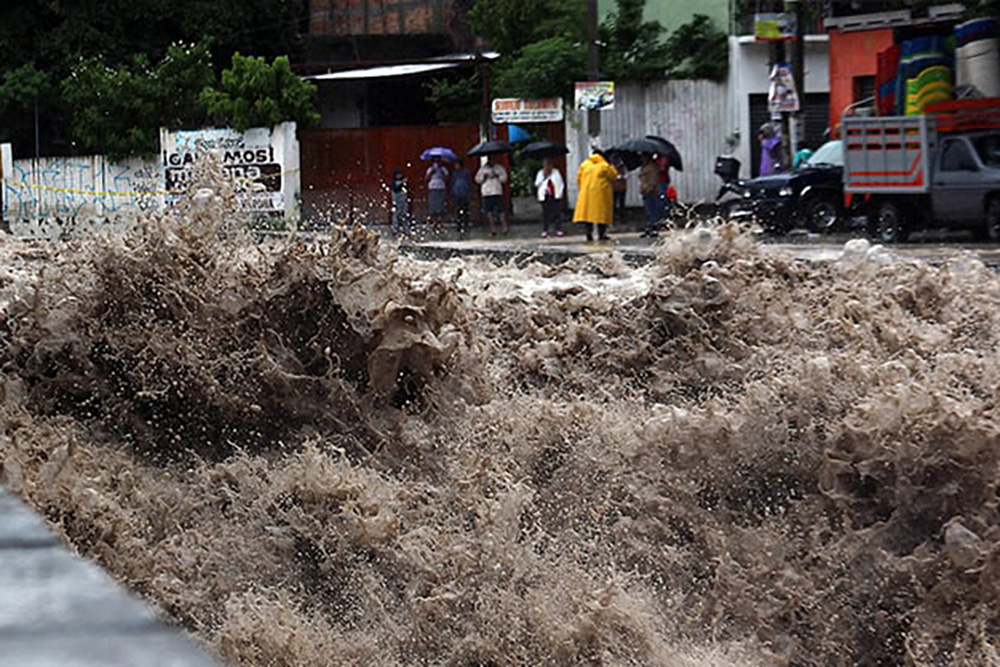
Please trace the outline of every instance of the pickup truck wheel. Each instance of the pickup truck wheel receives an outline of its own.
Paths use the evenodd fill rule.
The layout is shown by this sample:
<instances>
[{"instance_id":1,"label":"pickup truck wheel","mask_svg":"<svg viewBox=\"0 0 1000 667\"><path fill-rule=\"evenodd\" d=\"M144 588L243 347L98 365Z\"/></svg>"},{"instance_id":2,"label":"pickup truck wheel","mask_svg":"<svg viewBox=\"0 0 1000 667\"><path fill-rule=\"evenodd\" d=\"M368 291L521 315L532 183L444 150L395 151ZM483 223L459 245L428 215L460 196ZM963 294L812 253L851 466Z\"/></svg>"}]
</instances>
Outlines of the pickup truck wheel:
<instances>
[{"instance_id":1,"label":"pickup truck wheel","mask_svg":"<svg viewBox=\"0 0 1000 667\"><path fill-rule=\"evenodd\" d=\"M1000 242L1000 198L994 197L987 203L986 214L986 231L990 240L996 242Z\"/></svg>"},{"instance_id":2,"label":"pickup truck wheel","mask_svg":"<svg viewBox=\"0 0 1000 667\"><path fill-rule=\"evenodd\" d=\"M835 227L840 218L840 211L836 201L832 196L824 195L813 195L806 200L802 208L805 218L806 225L809 230L815 232L823 232L828 231Z\"/></svg>"},{"instance_id":3,"label":"pickup truck wheel","mask_svg":"<svg viewBox=\"0 0 1000 667\"><path fill-rule=\"evenodd\" d=\"M870 233L874 240L884 243L895 243L905 241L908 233L902 214L898 206L890 202L885 202L879 206L874 219L870 226Z\"/></svg>"}]
</instances>

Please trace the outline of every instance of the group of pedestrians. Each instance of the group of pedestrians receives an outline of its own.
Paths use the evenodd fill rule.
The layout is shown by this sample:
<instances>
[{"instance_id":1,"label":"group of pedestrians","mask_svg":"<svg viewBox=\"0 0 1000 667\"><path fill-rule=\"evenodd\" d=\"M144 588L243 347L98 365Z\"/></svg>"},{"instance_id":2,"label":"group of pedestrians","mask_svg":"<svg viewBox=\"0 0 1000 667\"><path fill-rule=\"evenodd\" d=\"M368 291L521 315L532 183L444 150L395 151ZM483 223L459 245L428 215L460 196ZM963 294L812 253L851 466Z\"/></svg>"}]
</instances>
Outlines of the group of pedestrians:
<instances>
[{"instance_id":1,"label":"group of pedestrians","mask_svg":"<svg viewBox=\"0 0 1000 667\"><path fill-rule=\"evenodd\" d=\"M596 232L599 240L607 240L607 227L613 223L615 210L624 210L624 198L627 191L623 186L625 165L619 160L615 160L616 164L609 163L605 154L599 150L595 150L578 169L579 194L573 217L574 223L584 224L587 240L592 241ZM640 193L643 199L646 223L642 237L656 237L660 227L669 214L671 203L676 195L672 197L669 173L670 165L666 156L643 154L639 177Z\"/></svg>"},{"instance_id":2,"label":"group of pedestrians","mask_svg":"<svg viewBox=\"0 0 1000 667\"><path fill-rule=\"evenodd\" d=\"M498 228L504 235L509 232L509 222L504 201L504 189L509 180L508 171L491 156L487 156L474 178L462 159L456 160L453 172L439 157L434 157L425 172L428 201L428 221L432 231L442 231L449 206L449 192L459 233L467 233L473 180L479 186L483 209L492 236L496 236ZM604 152L596 149L578 168L577 177L579 193L572 219L573 223L585 225L586 240L607 240L607 230L614 222L616 210L623 213L626 190L626 168L618 158L613 165ZM669 212L670 196L669 164L664 156L643 155L639 177L640 193L643 199L646 221L644 236L655 237L661 224ZM566 192L566 183L552 158L545 158L534 182L537 197L542 209L542 237L563 236L562 222L563 202ZM392 204L392 230L394 235L411 234L410 186L401 169L395 168L389 185Z\"/></svg>"},{"instance_id":3,"label":"group of pedestrians","mask_svg":"<svg viewBox=\"0 0 1000 667\"><path fill-rule=\"evenodd\" d=\"M462 159L456 160L453 173L439 157L434 157L424 174L428 197L428 221L432 231L443 231L445 217L449 208L449 193L459 233L468 232L473 176ZM488 219L491 233L495 235L498 226L507 234L509 224L503 204L503 189L508 180L508 174L503 165L495 163L491 157L487 157L486 161L477 172L473 180L479 185L484 211ZM404 234L409 235L412 231L412 218L410 203L411 187L402 170L397 167L393 171L389 186L392 208L392 230L394 235Z\"/></svg>"}]
</instances>

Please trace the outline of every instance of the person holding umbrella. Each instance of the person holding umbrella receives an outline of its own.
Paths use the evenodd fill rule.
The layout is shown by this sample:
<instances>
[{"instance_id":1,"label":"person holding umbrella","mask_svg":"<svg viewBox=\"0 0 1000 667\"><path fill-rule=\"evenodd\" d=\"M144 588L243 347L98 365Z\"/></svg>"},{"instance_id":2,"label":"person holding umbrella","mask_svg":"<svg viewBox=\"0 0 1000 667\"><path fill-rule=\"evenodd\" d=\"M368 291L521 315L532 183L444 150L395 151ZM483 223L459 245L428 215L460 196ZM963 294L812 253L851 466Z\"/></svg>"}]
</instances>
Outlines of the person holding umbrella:
<instances>
[{"instance_id":1,"label":"person holding umbrella","mask_svg":"<svg viewBox=\"0 0 1000 667\"><path fill-rule=\"evenodd\" d=\"M502 230L505 236L508 232L508 220L504 204L504 185L508 180L507 170L501 165L494 162L493 155L510 152L510 145L505 141L492 139L481 142L468 151L467 155L471 157L485 157L485 162L478 171L475 177L476 182L480 185L483 210L486 214L489 224L491 236L496 236L495 226L498 220L502 221Z\"/></svg>"},{"instance_id":2,"label":"person holding umbrella","mask_svg":"<svg viewBox=\"0 0 1000 667\"><path fill-rule=\"evenodd\" d=\"M431 165L425 175L428 185L428 204L430 220L436 229L440 229L441 223L446 207L446 199L448 170L441 161L455 162L458 158L451 149L443 146L437 146L423 150L419 158L424 161L430 161Z\"/></svg>"},{"instance_id":3,"label":"person holding umbrella","mask_svg":"<svg viewBox=\"0 0 1000 667\"><path fill-rule=\"evenodd\" d=\"M441 231L443 217L446 211L447 203L446 199L447 189L447 180L449 176L449 172L442 162L440 157L432 157L431 164L426 171L425 177L428 184L428 203L431 228L435 231Z\"/></svg>"},{"instance_id":4,"label":"person holding umbrella","mask_svg":"<svg viewBox=\"0 0 1000 667\"><path fill-rule=\"evenodd\" d=\"M617 171L605 158L601 151L594 149L593 153L578 168L578 180L579 192L573 218L573 223L586 225L586 241L593 241L594 228L597 228L599 240L607 240L607 227L613 223L613 184L618 175Z\"/></svg>"},{"instance_id":5,"label":"person holding umbrella","mask_svg":"<svg viewBox=\"0 0 1000 667\"><path fill-rule=\"evenodd\" d=\"M508 232L508 222L507 217L504 213L504 185L508 180L508 174L503 165L494 163L492 153L485 156L485 162L478 171L475 177L476 183L480 185L484 211L487 217L491 236L496 236L496 225L498 221L502 222L502 231L505 236Z\"/></svg>"},{"instance_id":6,"label":"person holding umbrella","mask_svg":"<svg viewBox=\"0 0 1000 667\"><path fill-rule=\"evenodd\" d=\"M563 236L560 217L561 209L561 202L565 188L563 179L558 169L553 166L552 158L546 157L543 161L542 169L538 171L535 181L538 199L542 205L543 238L548 236L550 225L554 227L557 236Z\"/></svg>"},{"instance_id":7,"label":"person holding umbrella","mask_svg":"<svg viewBox=\"0 0 1000 667\"><path fill-rule=\"evenodd\" d=\"M642 164L639 175L640 193L644 203L646 222L646 227L642 237L657 237L657 228L664 215L659 188L659 178L660 172L658 166L649 153L643 153L642 158Z\"/></svg>"}]
</instances>

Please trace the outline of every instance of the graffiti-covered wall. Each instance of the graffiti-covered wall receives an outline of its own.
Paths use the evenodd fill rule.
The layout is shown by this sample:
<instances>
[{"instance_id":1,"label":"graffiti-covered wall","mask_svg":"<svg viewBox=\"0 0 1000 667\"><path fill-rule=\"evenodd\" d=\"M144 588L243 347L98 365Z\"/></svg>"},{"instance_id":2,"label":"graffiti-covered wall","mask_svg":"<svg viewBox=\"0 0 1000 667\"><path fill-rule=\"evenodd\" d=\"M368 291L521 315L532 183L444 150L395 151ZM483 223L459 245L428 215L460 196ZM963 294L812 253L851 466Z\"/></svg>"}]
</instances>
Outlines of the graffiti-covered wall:
<instances>
[{"instance_id":1,"label":"graffiti-covered wall","mask_svg":"<svg viewBox=\"0 0 1000 667\"><path fill-rule=\"evenodd\" d=\"M100 156L58 157L14 160L3 174L3 189L4 219L10 221L12 230L21 231L22 226L44 219L58 220L109 219L139 210L147 210L161 205L162 177L157 163L140 159L111 162Z\"/></svg>"},{"instance_id":2,"label":"graffiti-covered wall","mask_svg":"<svg viewBox=\"0 0 1000 667\"><path fill-rule=\"evenodd\" d=\"M226 176L234 181L242 210L292 218L298 216L300 193L299 149L295 123L284 123L272 129L254 128L242 133L227 129L208 129L193 131L161 131L161 154L154 161L135 158L113 162L101 156L64 157L11 160L9 144L0 148L0 191L2 195L2 219L18 235L50 237L62 234L70 226L106 227L134 218L136 213L171 205L187 187L192 165L201 156L219 160Z\"/></svg>"}]
</instances>

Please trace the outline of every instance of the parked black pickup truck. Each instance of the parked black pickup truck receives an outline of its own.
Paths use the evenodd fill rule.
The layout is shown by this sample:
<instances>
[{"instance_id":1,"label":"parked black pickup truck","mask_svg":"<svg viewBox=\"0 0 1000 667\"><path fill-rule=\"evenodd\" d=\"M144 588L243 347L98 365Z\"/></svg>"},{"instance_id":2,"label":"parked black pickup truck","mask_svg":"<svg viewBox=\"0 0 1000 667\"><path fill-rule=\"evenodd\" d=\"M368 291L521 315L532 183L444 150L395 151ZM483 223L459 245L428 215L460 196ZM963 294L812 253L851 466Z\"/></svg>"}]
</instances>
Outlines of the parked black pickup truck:
<instances>
[{"instance_id":1,"label":"parked black pickup truck","mask_svg":"<svg viewBox=\"0 0 1000 667\"><path fill-rule=\"evenodd\" d=\"M742 191L742 197L723 204L723 208L731 217L740 218L751 217L768 230L782 233L794 228L804 228L819 232L831 229L844 217L842 180L844 160L843 145L839 139L824 144L800 167L794 170L734 183L730 189Z\"/></svg>"}]
</instances>

